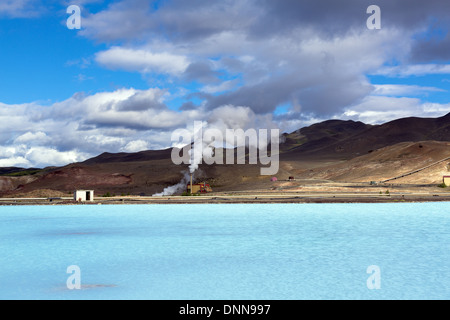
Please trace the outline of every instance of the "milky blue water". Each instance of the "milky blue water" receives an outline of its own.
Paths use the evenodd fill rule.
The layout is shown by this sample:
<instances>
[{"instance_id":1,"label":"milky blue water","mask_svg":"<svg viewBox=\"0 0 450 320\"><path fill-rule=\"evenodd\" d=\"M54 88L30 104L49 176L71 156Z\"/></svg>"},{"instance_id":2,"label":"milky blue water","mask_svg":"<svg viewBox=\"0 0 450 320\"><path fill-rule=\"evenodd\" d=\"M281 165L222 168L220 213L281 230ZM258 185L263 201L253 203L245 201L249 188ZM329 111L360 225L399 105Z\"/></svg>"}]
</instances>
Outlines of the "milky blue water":
<instances>
[{"instance_id":1,"label":"milky blue water","mask_svg":"<svg viewBox=\"0 0 450 320\"><path fill-rule=\"evenodd\" d=\"M395 204L250 204L183 205L65 206L23 206L0 207L0 299L276 299L450 299L450 207L448 203L399 203ZM80 268L81 290L68 290L66 283L71 274L67 272L67 266L75 265ZM368 278L376 275L380 289L369 289ZM379 274L367 273L367 268L372 265L379 266Z\"/></svg>"}]
</instances>

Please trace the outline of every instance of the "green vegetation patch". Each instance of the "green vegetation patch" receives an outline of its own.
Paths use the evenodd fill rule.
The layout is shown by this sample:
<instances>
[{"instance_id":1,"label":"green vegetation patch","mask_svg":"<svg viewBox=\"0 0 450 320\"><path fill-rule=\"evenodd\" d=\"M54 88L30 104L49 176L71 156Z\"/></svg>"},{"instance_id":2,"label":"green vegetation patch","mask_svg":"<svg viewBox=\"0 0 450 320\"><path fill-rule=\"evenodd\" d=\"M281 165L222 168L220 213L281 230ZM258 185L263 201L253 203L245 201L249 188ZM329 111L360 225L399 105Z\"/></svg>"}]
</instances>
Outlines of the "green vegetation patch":
<instances>
[{"instance_id":1,"label":"green vegetation patch","mask_svg":"<svg viewBox=\"0 0 450 320\"><path fill-rule=\"evenodd\" d=\"M29 170L25 170L11 173L5 174L3 175L6 176L14 177L25 176L34 175L42 171L43 170L37 169L33 169Z\"/></svg>"},{"instance_id":2,"label":"green vegetation patch","mask_svg":"<svg viewBox=\"0 0 450 320\"><path fill-rule=\"evenodd\" d=\"M189 192L184 192L180 195L183 196L199 196L202 194L196 193L192 194Z\"/></svg>"},{"instance_id":3,"label":"green vegetation patch","mask_svg":"<svg viewBox=\"0 0 450 320\"><path fill-rule=\"evenodd\" d=\"M108 193L102 195L101 197L114 197L117 196L113 193L112 195L110 192L106 192Z\"/></svg>"}]
</instances>

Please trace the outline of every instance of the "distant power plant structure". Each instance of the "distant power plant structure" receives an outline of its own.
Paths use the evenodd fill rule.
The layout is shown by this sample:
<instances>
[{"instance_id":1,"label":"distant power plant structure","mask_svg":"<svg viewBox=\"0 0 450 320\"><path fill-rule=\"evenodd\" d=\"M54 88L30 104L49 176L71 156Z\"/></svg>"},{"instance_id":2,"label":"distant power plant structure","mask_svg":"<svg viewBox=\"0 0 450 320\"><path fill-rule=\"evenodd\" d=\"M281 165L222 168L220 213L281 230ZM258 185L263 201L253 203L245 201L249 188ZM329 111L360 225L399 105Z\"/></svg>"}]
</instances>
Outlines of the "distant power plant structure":
<instances>
[{"instance_id":1,"label":"distant power plant structure","mask_svg":"<svg viewBox=\"0 0 450 320\"><path fill-rule=\"evenodd\" d=\"M205 182L193 184L191 179L190 185L189 183L187 186L187 192L191 194L202 193L207 193L212 192L212 189L210 185Z\"/></svg>"}]
</instances>

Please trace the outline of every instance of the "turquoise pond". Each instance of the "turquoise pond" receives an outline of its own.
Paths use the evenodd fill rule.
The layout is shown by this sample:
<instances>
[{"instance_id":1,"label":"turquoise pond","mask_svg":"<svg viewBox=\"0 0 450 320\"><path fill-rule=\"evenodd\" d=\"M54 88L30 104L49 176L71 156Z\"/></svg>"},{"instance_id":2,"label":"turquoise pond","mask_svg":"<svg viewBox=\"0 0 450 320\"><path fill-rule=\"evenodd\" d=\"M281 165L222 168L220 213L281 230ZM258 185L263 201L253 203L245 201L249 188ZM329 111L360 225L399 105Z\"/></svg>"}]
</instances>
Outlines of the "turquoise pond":
<instances>
[{"instance_id":1,"label":"turquoise pond","mask_svg":"<svg viewBox=\"0 0 450 320\"><path fill-rule=\"evenodd\" d=\"M216 299L232 300L362 299L450 299L450 207L447 202L435 203L357 204L257 204L78 206L0 206L0 299L144 299L181 300ZM71 274L66 271L72 265L79 266L81 289L70 290L66 283ZM379 286L369 289L368 279L375 275ZM368 273L368 266L379 266L379 273Z\"/></svg>"}]
</instances>

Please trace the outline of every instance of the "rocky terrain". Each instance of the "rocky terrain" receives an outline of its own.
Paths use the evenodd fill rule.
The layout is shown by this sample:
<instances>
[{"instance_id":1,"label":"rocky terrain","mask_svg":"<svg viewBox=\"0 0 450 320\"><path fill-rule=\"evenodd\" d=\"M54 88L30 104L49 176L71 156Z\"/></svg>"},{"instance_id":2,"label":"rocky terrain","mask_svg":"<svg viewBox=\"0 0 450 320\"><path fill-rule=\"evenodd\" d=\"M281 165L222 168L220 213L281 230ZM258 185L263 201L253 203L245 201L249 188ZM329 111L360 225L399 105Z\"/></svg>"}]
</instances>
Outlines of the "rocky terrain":
<instances>
[{"instance_id":1,"label":"rocky terrain","mask_svg":"<svg viewBox=\"0 0 450 320\"><path fill-rule=\"evenodd\" d=\"M331 120L309 126L284 135L280 147L280 170L276 176L281 182L293 176L299 181L313 181L325 185L331 183L366 183L388 179L425 167L436 162L450 157L450 114L439 118L408 118L395 120L381 125L372 125L351 121ZM165 188L180 183L188 171L187 165L174 165L171 160L171 149L165 150L152 150L135 153L102 154L83 162L70 164L63 167L54 167L42 169L0 168L0 196L5 197L59 196L71 194L75 189L95 189L97 196L108 193L112 195L150 195L160 192ZM207 180L216 192L264 190L272 190L278 185L270 181L270 177L260 175L260 165L203 165L199 167L194 176L197 181ZM443 175L450 175L450 159L411 175L389 182L394 184L433 185L441 183ZM295 182L292 187L300 185Z\"/></svg>"}]
</instances>

